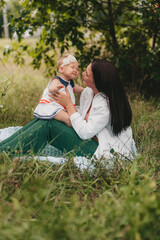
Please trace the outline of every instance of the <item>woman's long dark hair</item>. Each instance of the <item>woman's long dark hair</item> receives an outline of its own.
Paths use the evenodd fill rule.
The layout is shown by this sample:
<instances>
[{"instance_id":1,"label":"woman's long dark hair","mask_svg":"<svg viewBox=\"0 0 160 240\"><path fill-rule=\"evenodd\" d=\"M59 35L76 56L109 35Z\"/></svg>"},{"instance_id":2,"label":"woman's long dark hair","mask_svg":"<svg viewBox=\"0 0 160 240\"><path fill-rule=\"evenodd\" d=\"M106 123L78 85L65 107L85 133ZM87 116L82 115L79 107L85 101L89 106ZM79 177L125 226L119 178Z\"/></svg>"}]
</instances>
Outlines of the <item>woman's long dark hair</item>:
<instances>
[{"instance_id":1,"label":"woman's long dark hair","mask_svg":"<svg viewBox=\"0 0 160 240\"><path fill-rule=\"evenodd\" d=\"M113 131L114 134L117 135L123 130L127 128L131 123L132 117L132 111L129 103L128 98L120 81L119 75L117 70L113 64L112 62L102 59L94 59L91 64L95 85L98 91L104 93L106 97L108 97L109 101L111 116L111 124Z\"/></svg>"}]
</instances>

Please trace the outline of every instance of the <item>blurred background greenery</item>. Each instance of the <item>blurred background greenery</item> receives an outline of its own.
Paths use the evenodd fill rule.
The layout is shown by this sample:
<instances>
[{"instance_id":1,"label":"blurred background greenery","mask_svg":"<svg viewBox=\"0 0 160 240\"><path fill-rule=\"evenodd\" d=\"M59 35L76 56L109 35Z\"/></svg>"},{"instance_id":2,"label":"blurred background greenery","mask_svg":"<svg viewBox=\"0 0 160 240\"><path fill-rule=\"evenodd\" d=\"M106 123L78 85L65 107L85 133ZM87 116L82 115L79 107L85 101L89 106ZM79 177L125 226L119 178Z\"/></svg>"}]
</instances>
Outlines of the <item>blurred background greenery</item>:
<instances>
[{"instance_id":1,"label":"blurred background greenery","mask_svg":"<svg viewBox=\"0 0 160 240\"><path fill-rule=\"evenodd\" d=\"M159 1L153 0L122 0L109 0L105 1L101 0L89 0L85 1L79 0L68 0L64 1L58 0L25 0L21 1L15 0L1 0L0 2L2 7L0 11L0 37L4 37L4 15L7 16L8 28L8 35L19 42L19 46L13 44L12 49L6 49L5 54L15 51L14 57L17 63L23 64L23 50L32 57L32 63L35 68L39 68L44 61L48 75L52 75L56 68L56 60L61 54L67 51L73 52L79 61L81 70L83 70L90 61L95 57L101 57L109 59L115 63L120 73L122 81L129 87L139 91L141 94L159 96L160 76L160 70L159 66L160 56L160 12ZM22 38L32 36L37 37L34 47L28 44L20 45Z\"/></svg>"}]
</instances>

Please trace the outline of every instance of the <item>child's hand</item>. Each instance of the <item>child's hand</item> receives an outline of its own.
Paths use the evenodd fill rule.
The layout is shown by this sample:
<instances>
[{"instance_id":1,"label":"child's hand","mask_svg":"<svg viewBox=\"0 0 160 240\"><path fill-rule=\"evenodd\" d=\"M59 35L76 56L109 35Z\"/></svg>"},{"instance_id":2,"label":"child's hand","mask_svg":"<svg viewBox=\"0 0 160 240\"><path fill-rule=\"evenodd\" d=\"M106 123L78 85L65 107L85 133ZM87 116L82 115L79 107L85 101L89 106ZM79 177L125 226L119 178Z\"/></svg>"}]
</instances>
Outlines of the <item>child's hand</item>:
<instances>
[{"instance_id":1,"label":"child's hand","mask_svg":"<svg viewBox=\"0 0 160 240\"><path fill-rule=\"evenodd\" d=\"M58 84L55 88L55 94L57 92L62 88L64 88L64 85L62 84Z\"/></svg>"}]
</instances>

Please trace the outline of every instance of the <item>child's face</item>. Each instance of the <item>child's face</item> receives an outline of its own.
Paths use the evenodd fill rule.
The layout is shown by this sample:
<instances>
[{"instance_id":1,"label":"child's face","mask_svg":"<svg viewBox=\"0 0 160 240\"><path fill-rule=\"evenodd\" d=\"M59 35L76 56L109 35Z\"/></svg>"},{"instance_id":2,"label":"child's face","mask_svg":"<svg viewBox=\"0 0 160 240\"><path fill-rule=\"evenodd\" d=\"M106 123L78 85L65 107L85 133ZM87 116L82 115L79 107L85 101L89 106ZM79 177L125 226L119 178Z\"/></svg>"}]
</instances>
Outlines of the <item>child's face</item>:
<instances>
[{"instance_id":1,"label":"child's face","mask_svg":"<svg viewBox=\"0 0 160 240\"><path fill-rule=\"evenodd\" d=\"M77 61L72 63L71 63L62 67L61 67L60 71L68 81L70 79L75 79L77 78L79 73L78 67L78 63Z\"/></svg>"}]
</instances>

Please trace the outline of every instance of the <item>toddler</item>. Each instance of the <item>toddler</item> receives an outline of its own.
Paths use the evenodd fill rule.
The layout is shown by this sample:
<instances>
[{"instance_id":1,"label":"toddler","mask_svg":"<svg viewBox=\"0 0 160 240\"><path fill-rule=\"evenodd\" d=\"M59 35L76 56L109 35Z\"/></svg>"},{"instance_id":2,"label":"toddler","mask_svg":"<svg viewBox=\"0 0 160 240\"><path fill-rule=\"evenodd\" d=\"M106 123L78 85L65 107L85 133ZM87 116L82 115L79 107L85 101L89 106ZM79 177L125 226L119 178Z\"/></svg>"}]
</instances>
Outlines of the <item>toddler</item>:
<instances>
[{"instance_id":1,"label":"toddler","mask_svg":"<svg viewBox=\"0 0 160 240\"><path fill-rule=\"evenodd\" d=\"M53 94L57 92L57 91L61 91L66 94L65 87L67 87L73 104L75 105L75 99L74 92L82 92L84 88L76 84L74 84L73 80L77 78L79 73L78 68L78 63L75 57L71 55L65 55L59 59L57 66L57 69L59 73L59 76L54 76L56 77L52 78L43 92L43 95L42 95L39 103L36 108L34 112L34 116L37 118L42 119L51 119L53 118L60 121L64 122L66 125L71 126L69 116L65 109L65 107L54 101L54 102L50 101L50 97L49 94Z\"/></svg>"}]
</instances>

